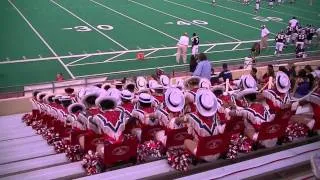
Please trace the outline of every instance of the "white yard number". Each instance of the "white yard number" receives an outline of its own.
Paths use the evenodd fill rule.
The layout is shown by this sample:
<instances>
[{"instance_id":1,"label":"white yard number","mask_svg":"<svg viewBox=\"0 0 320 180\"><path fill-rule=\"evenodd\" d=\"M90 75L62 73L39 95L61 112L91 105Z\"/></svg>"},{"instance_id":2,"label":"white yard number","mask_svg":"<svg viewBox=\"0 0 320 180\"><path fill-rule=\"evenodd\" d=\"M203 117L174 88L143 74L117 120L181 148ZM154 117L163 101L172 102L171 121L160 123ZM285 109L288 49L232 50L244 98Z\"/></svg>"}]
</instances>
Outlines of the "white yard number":
<instances>
[{"instance_id":1,"label":"white yard number","mask_svg":"<svg viewBox=\"0 0 320 180\"><path fill-rule=\"evenodd\" d=\"M254 17L253 19L263 22L273 21L278 22L284 21L283 20L283 19L276 17L268 17L264 18L266 17L256 16L258 17Z\"/></svg>"},{"instance_id":2,"label":"white yard number","mask_svg":"<svg viewBox=\"0 0 320 180\"><path fill-rule=\"evenodd\" d=\"M177 25L187 25L188 26L192 24L203 25L207 25L208 23L208 22L200 20L192 20L191 22L179 21L177 21Z\"/></svg>"},{"instance_id":3,"label":"white yard number","mask_svg":"<svg viewBox=\"0 0 320 180\"><path fill-rule=\"evenodd\" d=\"M74 28L70 28L76 30L74 31L83 32L88 32L93 30L89 27L87 26L76 26ZM96 28L100 30L107 31L115 29L112 27L114 26L108 25L97 25L97 26Z\"/></svg>"}]
</instances>

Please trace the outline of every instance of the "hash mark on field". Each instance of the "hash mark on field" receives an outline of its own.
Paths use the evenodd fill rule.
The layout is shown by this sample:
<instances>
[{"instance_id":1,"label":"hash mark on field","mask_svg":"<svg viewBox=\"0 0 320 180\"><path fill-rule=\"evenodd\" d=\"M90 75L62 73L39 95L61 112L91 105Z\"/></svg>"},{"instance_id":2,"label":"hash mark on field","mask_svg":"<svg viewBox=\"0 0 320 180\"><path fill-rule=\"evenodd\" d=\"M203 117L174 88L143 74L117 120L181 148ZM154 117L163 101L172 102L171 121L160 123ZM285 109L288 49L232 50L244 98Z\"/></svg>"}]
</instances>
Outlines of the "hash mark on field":
<instances>
[{"instance_id":1,"label":"hash mark on field","mask_svg":"<svg viewBox=\"0 0 320 180\"><path fill-rule=\"evenodd\" d=\"M10 58L8 57L5 58L7 59L5 60L10 61Z\"/></svg>"},{"instance_id":2,"label":"hash mark on field","mask_svg":"<svg viewBox=\"0 0 320 180\"><path fill-rule=\"evenodd\" d=\"M25 60L27 59L26 56L21 57Z\"/></svg>"},{"instance_id":3,"label":"hash mark on field","mask_svg":"<svg viewBox=\"0 0 320 180\"><path fill-rule=\"evenodd\" d=\"M239 47L242 43L240 43L236 45L232 50L234 50Z\"/></svg>"},{"instance_id":4,"label":"hash mark on field","mask_svg":"<svg viewBox=\"0 0 320 180\"><path fill-rule=\"evenodd\" d=\"M39 53L39 56L38 54L39 58L43 58L42 57Z\"/></svg>"},{"instance_id":5,"label":"hash mark on field","mask_svg":"<svg viewBox=\"0 0 320 180\"><path fill-rule=\"evenodd\" d=\"M162 44L160 45L163 47L168 47Z\"/></svg>"},{"instance_id":6,"label":"hash mark on field","mask_svg":"<svg viewBox=\"0 0 320 180\"><path fill-rule=\"evenodd\" d=\"M114 49L110 48L111 51L116 51Z\"/></svg>"},{"instance_id":7,"label":"hash mark on field","mask_svg":"<svg viewBox=\"0 0 320 180\"><path fill-rule=\"evenodd\" d=\"M107 62L112 60L126 53L124 52L122 53L121 53L110 58L103 61L103 62Z\"/></svg>"},{"instance_id":8,"label":"hash mark on field","mask_svg":"<svg viewBox=\"0 0 320 180\"><path fill-rule=\"evenodd\" d=\"M70 52L68 52L69 55L74 55Z\"/></svg>"},{"instance_id":9,"label":"hash mark on field","mask_svg":"<svg viewBox=\"0 0 320 180\"><path fill-rule=\"evenodd\" d=\"M63 28L63 30L72 30L74 28Z\"/></svg>"},{"instance_id":10,"label":"hash mark on field","mask_svg":"<svg viewBox=\"0 0 320 180\"><path fill-rule=\"evenodd\" d=\"M137 47L137 48L138 49L143 49L138 46Z\"/></svg>"}]
</instances>

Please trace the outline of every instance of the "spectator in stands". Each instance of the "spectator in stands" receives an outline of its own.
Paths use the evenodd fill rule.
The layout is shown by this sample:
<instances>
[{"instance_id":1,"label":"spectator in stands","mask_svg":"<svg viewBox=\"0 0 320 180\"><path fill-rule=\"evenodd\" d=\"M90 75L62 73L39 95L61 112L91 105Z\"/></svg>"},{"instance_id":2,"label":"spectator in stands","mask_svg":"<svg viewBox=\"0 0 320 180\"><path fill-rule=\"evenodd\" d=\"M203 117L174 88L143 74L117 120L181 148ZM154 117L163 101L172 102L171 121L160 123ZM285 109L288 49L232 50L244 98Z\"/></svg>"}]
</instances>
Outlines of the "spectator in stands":
<instances>
[{"instance_id":1,"label":"spectator in stands","mask_svg":"<svg viewBox=\"0 0 320 180\"><path fill-rule=\"evenodd\" d=\"M209 81L211 77L211 73L212 67L210 61L208 60L206 55L204 53L200 53L198 57L199 57L199 61L196 67L196 69L193 73L193 76L196 76L208 79Z\"/></svg>"},{"instance_id":2,"label":"spectator in stands","mask_svg":"<svg viewBox=\"0 0 320 180\"><path fill-rule=\"evenodd\" d=\"M275 78L275 73L273 67L273 65L269 64L268 67L267 71L263 76L261 82L263 83L267 83L269 81L269 77L271 77Z\"/></svg>"},{"instance_id":3,"label":"spectator in stands","mask_svg":"<svg viewBox=\"0 0 320 180\"><path fill-rule=\"evenodd\" d=\"M60 82L65 80L64 79L64 78L62 73L58 73L56 76L56 81Z\"/></svg>"},{"instance_id":4,"label":"spectator in stands","mask_svg":"<svg viewBox=\"0 0 320 180\"><path fill-rule=\"evenodd\" d=\"M228 69L228 65L225 63L223 63L222 68L223 66L223 70L221 73L220 71L219 78L222 78L225 83L226 79L230 79L228 80L232 81L232 74Z\"/></svg>"},{"instance_id":5,"label":"spectator in stands","mask_svg":"<svg viewBox=\"0 0 320 180\"><path fill-rule=\"evenodd\" d=\"M195 70L198 63L197 64L197 60L196 56L194 56L192 55L190 59L190 65L189 63L190 67L189 65L190 69L190 73L191 71L193 73Z\"/></svg>"},{"instance_id":6,"label":"spectator in stands","mask_svg":"<svg viewBox=\"0 0 320 180\"><path fill-rule=\"evenodd\" d=\"M155 74L152 75L152 78L157 81L159 81L160 80L160 76L165 74L163 70L159 68L157 68Z\"/></svg>"},{"instance_id":7,"label":"spectator in stands","mask_svg":"<svg viewBox=\"0 0 320 180\"><path fill-rule=\"evenodd\" d=\"M293 91L294 93L294 97L300 98L308 94L310 91L312 87L311 86L310 80L308 79L307 74L305 70L306 69L301 69L298 73L298 77L296 81L296 83Z\"/></svg>"},{"instance_id":8,"label":"spectator in stands","mask_svg":"<svg viewBox=\"0 0 320 180\"><path fill-rule=\"evenodd\" d=\"M288 71L288 75L290 79L291 87L291 89L293 89L295 84L295 80L297 76L296 69L296 67L292 62L288 64L288 69L289 69Z\"/></svg>"},{"instance_id":9,"label":"spectator in stands","mask_svg":"<svg viewBox=\"0 0 320 180\"><path fill-rule=\"evenodd\" d=\"M252 68L250 73L253 78L257 81L258 81L257 74L257 69L253 67L254 68Z\"/></svg>"}]
</instances>

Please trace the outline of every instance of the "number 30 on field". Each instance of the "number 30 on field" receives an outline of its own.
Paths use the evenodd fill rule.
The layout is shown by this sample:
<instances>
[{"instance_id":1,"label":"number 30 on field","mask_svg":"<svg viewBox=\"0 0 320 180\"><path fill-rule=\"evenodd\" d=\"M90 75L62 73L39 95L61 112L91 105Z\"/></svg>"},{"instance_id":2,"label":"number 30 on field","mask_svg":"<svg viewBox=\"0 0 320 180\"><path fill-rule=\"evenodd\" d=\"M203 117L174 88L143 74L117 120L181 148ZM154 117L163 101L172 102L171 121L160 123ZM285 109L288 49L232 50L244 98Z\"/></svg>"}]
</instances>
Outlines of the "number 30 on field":
<instances>
[{"instance_id":1,"label":"number 30 on field","mask_svg":"<svg viewBox=\"0 0 320 180\"><path fill-rule=\"evenodd\" d=\"M87 32L92 31L93 28L91 28L87 26L76 26L71 29L74 29L75 31L82 32ZM114 29L113 26L109 25L97 25L96 28L100 30L107 31L113 30Z\"/></svg>"}]
</instances>

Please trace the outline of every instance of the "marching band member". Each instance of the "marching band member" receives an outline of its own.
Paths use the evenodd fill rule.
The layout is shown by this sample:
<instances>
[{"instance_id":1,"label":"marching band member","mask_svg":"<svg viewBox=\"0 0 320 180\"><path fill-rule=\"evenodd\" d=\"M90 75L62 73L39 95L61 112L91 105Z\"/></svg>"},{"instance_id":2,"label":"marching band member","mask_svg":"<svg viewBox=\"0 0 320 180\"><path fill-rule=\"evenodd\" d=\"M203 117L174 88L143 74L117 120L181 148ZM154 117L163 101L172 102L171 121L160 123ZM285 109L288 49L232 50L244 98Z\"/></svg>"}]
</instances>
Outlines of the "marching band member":
<instances>
[{"instance_id":1,"label":"marching band member","mask_svg":"<svg viewBox=\"0 0 320 180\"><path fill-rule=\"evenodd\" d=\"M165 96L165 107L167 108L160 108L156 111L156 115L159 120L160 125L161 125L167 129L179 129L184 127L182 123L184 118L183 107L184 109L185 100L184 96L182 92L182 91L177 88L170 88L166 91ZM166 145L167 136L166 135L165 130L161 130L156 133L156 139L161 142L162 142L163 145Z\"/></svg>"},{"instance_id":2,"label":"marching band member","mask_svg":"<svg viewBox=\"0 0 320 180\"><path fill-rule=\"evenodd\" d=\"M154 106L161 108L165 107L164 106L164 87L162 85L158 84L158 82L154 80L150 80L149 83L149 87L151 91L151 94L154 98Z\"/></svg>"},{"instance_id":3,"label":"marching band member","mask_svg":"<svg viewBox=\"0 0 320 180\"><path fill-rule=\"evenodd\" d=\"M197 111L193 113L188 114L186 118L188 122L188 132L194 136L194 140L186 139L184 144L187 149L195 155L197 151L197 145L199 138L203 137L212 136L219 134L224 134L225 124L220 123L220 116L216 113L219 108L219 104L216 97L210 90L206 89L199 89L196 94L196 105ZM217 159L221 154L214 154L216 155L211 155L203 157L200 157L207 161L211 161Z\"/></svg>"},{"instance_id":4,"label":"marching band member","mask_svg":"<svg viewBox=\"0 0 320 180\"><path fill-rule=\"evenodd\" d=\"M291 86L289 77L283 72L279 71L276 75L275 86L277 88L273 89L264 90L262 94L264 95L262 96L266 99L266 103L268 104L270 112L273 114L275 114L279 113L284 109L290 108L291 106L291 100L289 92L289 90Z\"/></svg>"},{"instance_id":5,"label":"marching band member","mask_svg":"<svg viewBox=\"0 0 320 180\"><path fill-rule=\"evenodd\" d=\"M132 116L137 119L137 125L141 127L144 126L155 126L159 124L159 121L156 116L156 108L152 105L154 100L152 96L150 94L144 93L140 93L142 94L139 94L138 100L136 108L132 111ZM141 136L142 132L141 128L136 128L132 130L132 133L137 135L138 138L141 142Z\"/></svg>"},{"instance_id":6,"label":"marching band member","mask_svg":"<svg viewBox=\"0 0 320 180\"><path fill-rule=\"evenodd\" d=\"M131 132L131 131L135 126L135 122L132 118L132 113L135 107L135 103L133 103L134 96L133 92L132 94L129 90L122 90L121 93L121 104L117 107L120 109L125 113L125 117L127 121L126 127L126 131Z\"/></svg>"},{"instance_id":7,"label":"marching band member","mask_svg":"<svg viewBox=\"0 0 320 180\"><path fill-rule=\"evenodd\" d=\"M200 78L196 76L192 76L184 82L184 85L186 89L185 94L185 104L186 104L185 108L185 112L194 112L196 111L195 100L196 93L199 88Z\"/></svg>"},{"instance_id":8,"label":"marching band member","mask_svg":"<svg viewBox=\"0 0 320 180\"><path fill-rule=\"evenodd\" d=\"M144 77L140 76L139 75L136 79L136 83L137 93L149 91L147 89L147 81Z\"/></svg>"},{"instance_id":9,"label":"marching band member","mask_svg":"<svg viewBox=\"0 0 320 180\"><path fill-rule=\"evenodd\" d=\"M168 76L164 75L162 75L160 76L160 80L159 80L161 85L165 88L168 88L170 84L170 80Z\"/></svg>"},{"instance_id":10,"label":"marching band member","mask_svg":"<svg viewBox=\"0 0 320 180\"><path fill-rule=\"evenodd\" d=\"M255 141L257 141L259 133L259 129L262 123L266 122L270 122L274 120L275 115L270 113L266 108L261 102L257 101L257 91L254 87L250 89L246 89L242 91L238 94L239 97L243 97L247 100L248 104L243 108L241 108L233 109L230 113L231 116L242 116L244 120L245 128L245 134L251 139ZM259 142L266 147L270 147L274 146L277 141L277 138L273 138L275 139L270 139Z\"/></svg>"}]
</instances>

